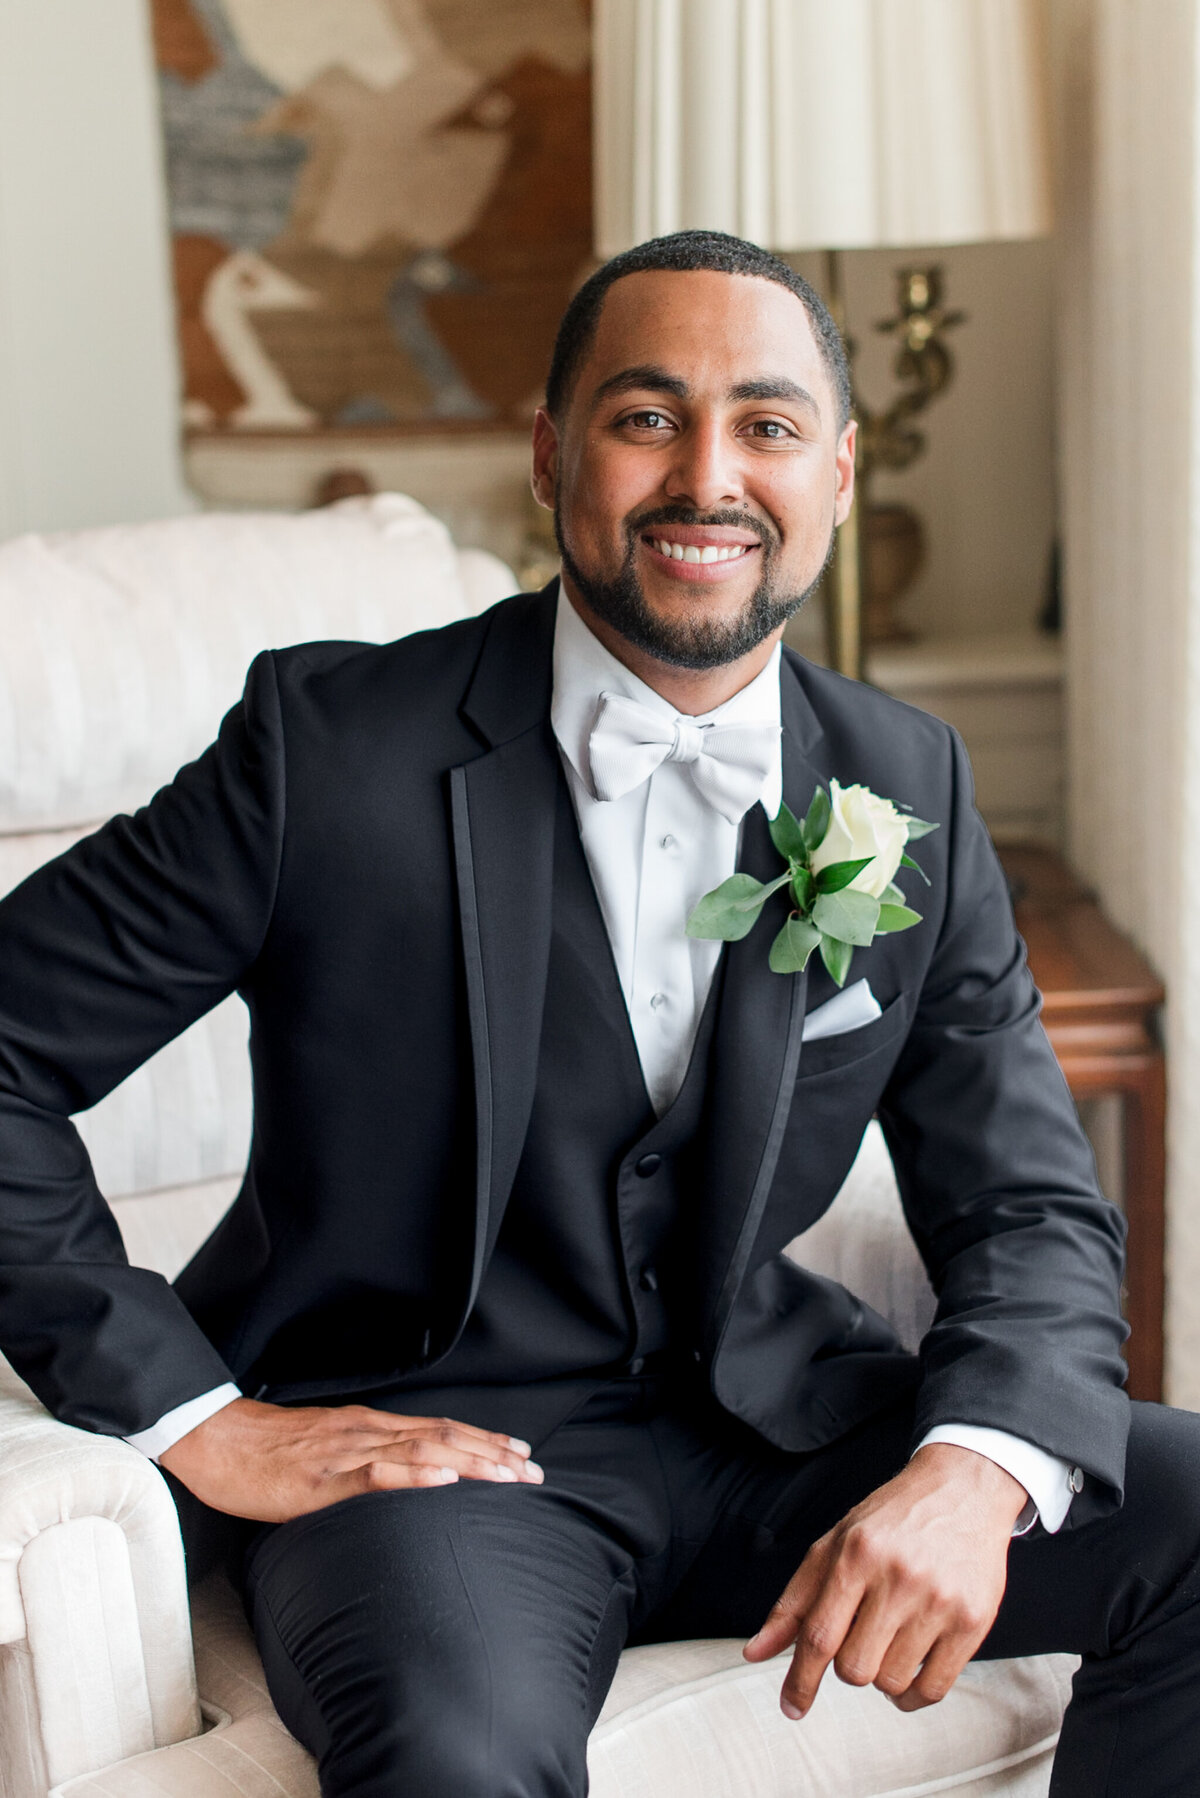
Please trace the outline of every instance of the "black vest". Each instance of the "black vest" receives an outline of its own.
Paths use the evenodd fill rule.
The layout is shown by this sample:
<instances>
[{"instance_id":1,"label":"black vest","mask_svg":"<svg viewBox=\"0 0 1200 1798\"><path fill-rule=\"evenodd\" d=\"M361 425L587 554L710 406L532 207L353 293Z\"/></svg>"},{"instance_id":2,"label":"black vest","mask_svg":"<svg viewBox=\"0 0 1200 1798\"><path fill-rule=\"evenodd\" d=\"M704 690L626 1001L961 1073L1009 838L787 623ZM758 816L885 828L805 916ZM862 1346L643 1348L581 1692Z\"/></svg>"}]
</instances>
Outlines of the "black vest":
<instances>
[{"instance_id":1,"label":"black vest","mask_svg":"<svg viewBox=\"0 0 1200 1798\"><path fill-rule=\"evenodd\" d=\"M627 1010L564 777L560 775L555 830L551 943L535 1093L525 1143L510 1197L475 1306L454 1349L434 1367L410 1375L386 1403L395 1410L441 1411L481 1425L536 1437L604 1380L686 1356L693 1331L694 1294L687 1196L698 1189L690 1167L704 1099L722 969L713 981L683 1086L671 1107L656 1120L647 1093Z\"/></svg>"}]
</instances>

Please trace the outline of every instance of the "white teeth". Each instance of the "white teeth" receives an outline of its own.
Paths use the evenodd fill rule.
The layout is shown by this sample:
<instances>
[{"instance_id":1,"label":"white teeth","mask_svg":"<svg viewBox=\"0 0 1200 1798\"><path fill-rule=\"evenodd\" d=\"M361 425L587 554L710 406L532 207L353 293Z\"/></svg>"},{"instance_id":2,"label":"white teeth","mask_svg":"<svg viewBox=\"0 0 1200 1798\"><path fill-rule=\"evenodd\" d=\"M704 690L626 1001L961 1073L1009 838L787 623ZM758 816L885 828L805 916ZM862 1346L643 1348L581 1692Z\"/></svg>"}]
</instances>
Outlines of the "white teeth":
<instances>
[{"instance_id":1,"label":"white teeth","mask_svg":"<svg viewBox=\"0 0 1200 1798\"><path fill-rule=\"evenodd\" d=\"M701 547L654 539L654 546L661 555L668 558L692 563L709 564L738 558L747 554L747 546L737 545L726 547L708 545Z\"/></svg>"}]
</instances>

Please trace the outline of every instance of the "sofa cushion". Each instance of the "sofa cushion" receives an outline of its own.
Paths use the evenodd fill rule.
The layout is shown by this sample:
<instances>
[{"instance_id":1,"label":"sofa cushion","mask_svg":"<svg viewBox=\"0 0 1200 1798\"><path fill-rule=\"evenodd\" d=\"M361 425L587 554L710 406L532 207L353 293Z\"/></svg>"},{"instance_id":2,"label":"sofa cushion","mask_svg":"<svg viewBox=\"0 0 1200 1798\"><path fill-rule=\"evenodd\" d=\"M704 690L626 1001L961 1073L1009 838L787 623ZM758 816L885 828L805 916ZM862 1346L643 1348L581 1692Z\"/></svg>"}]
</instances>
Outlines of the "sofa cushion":
<instances>
[{"instance_id":1,"label":"sofa cushion","mask_svg":"<svg viewBox=\"0 0 1200 1798\"><path fill-rule=\"evenodd\" d=\"M876 1692L852 1690L829 1677L804 1724L788 1724L777 1707L783 1662L749 1668L736 1641L698 1641L627 1650L590 1743L591 1798L915 1798L937 1792L970 1798L1045 1798L1052 1754L1074 1662L1064 1656L971 1666L942 1705L911 1716L901 1714ZM73 1780L59 1789L73 1798L235 1798L317 1798L316 1767L279 1721L270 1703L255 1646L237 1600L224 1578L213 1577L194 1593L193 1612L198 1684L210 1729L192 1741L138 1755L104 1772Z\"/></svg>"},{"instance_id":2,"label":"sofa cushion","mask_svg":"<svg viewBox=\"0 0 1200 1798\"><path fill-rule=\"evenodd\" d=\"M222 715L239 696L248 664L262 648L322 638L384 641L461 618L513 590L511 574L495 559L474 551L461 562L444 526L405 495L383 494L302 515L220 514L11 540L0 547L0 834L86 824L138 806L211 740Z\"/></svg>"}]
</instances>

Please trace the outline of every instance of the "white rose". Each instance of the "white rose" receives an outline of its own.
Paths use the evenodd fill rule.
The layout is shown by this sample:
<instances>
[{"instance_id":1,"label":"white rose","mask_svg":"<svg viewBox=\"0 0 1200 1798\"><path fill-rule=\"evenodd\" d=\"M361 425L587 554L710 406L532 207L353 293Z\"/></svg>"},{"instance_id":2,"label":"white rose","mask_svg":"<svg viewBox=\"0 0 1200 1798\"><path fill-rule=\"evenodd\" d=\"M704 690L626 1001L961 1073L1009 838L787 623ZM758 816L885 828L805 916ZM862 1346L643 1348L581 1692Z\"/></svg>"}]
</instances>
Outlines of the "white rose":
<instances>
[{"instance_id":1,"label":"white rose","mask_svg":"<svg viewBox=\"0 0 1200 1798\"><path fill-rule=\"evenodd\" d=\"M851 887L875 897L881 896L896 874L908 837L908 819L888 800L882 799L860 784L842 788L835 778L830 787L832 813L825 839L812 856L811 864L814 874L833 863L873 857L869 864L849 883Z\"/></svg>"}]
</instances>

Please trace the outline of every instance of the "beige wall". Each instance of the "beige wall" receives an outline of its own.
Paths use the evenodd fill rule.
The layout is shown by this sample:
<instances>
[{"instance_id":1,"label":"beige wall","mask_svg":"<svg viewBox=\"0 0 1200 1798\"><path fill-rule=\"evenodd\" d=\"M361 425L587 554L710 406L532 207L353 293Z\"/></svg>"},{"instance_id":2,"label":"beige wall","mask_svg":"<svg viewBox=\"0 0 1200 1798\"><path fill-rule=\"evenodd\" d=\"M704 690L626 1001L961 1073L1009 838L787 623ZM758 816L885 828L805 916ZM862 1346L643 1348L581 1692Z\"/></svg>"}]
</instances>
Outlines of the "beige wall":
<instances>
[{"instance_id":1,"label":"beige wall","mask_svg":"<svg viewBox=\"0 0 1200 1798\"><path fill-rule=\"evenodd\" d=\"M145 0L0 0L0 534L174 514L195 504L182 481L177 441L177 374L168 281L160 157Z\"/></svg>"}]
</instances>

